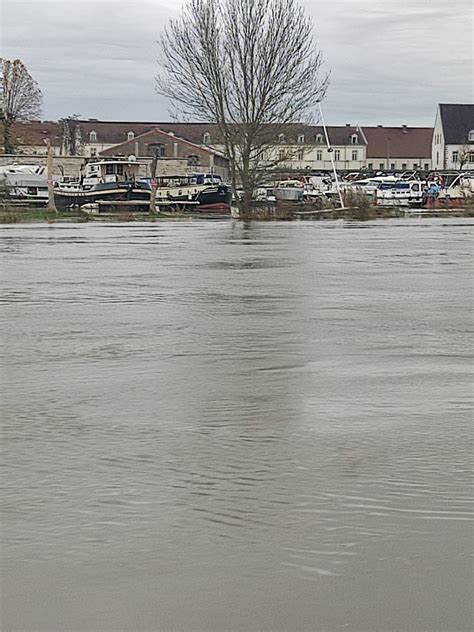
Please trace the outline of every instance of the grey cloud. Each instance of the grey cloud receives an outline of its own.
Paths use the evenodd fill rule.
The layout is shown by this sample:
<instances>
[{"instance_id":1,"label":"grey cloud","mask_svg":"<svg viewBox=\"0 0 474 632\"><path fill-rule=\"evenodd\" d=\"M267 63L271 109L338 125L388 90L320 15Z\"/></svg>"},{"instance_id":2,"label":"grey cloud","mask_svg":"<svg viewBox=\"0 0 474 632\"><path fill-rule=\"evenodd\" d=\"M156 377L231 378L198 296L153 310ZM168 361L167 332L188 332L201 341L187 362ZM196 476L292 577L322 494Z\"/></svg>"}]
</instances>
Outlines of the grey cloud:
<instances>
[{"instance_id":1,"label":"grey cloud","mask_svg":"<svg viewBox=\"0 0 474 632\"><path fill-rule=\"evenodd\" d=\"M325 57L325 68L331 70L331 83L324 105L327 123L400 124L432 124L437 103L441 101L473 101L471 38L472 8L470 0L456 0L455 9L443 0L335 0L331 2L305 0L304 4L314 20L316 37ZM2 52L7 58L20 57L40 84L45 98L45 117L53 119L78 111L84 116L112 119L169 119L170 104L154 92L154 79L158 50L156 42L161 28L169 18L178 16L183 1L123 0L2 0Z\"/></svg>"}]
</instances>

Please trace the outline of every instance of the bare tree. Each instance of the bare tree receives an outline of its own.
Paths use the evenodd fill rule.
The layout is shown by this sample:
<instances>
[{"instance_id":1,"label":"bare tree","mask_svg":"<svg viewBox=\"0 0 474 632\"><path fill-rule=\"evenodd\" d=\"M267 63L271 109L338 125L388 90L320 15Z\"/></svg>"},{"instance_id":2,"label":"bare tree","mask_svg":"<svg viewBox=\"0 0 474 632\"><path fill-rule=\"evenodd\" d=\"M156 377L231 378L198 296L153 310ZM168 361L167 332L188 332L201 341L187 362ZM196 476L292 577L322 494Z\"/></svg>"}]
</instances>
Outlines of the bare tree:
<instances>
[{"instance_id":1,"label":"bare tree","mask_svg":"<svg viewBox=\"0 0 474 632\"><path fill-rule=\"evenodd\" d=\"M81 155L83 146L81 128L79 123L80 115L78 114L74 114L59 120L62 128L62 143L64 154L72 156Z\"/></svg>"},{"instance_id":2,"label":"bare tree","mask_svg":"<svg viewBox=\"0 0 474 632\"><path fill-rule=\"evenodd\" d=\"M0 112L3 128L5 152L10 154L14 149L11 134L11 128L14 122L25 121L39 118L41 114L42 94L37 82L32 78L25 65L18 59L12 61L0 57L2 76L0 99Z\"/></svg>"},{"instance_id":3,"label":"bare tree","mask_svg":"<svg viewBox=\"0 0 474 632\"><path fill-rule=\"evenodd\" d=\"M321 76L322 56L315 43L312 22L296 0L188 0L179 19L170 21L160 37L161 67L157 77L157 92L170 98L183 115L215 123L229 160L231 181L235 193L238 181L242 184L243 196L240 202L240 212L245 218L250 212L252 193L265 170L265 156L275 144L275 139L292 123L306 119L317 102L324 96L328 83L328 76Z\"/></svg>"}]
</instances>

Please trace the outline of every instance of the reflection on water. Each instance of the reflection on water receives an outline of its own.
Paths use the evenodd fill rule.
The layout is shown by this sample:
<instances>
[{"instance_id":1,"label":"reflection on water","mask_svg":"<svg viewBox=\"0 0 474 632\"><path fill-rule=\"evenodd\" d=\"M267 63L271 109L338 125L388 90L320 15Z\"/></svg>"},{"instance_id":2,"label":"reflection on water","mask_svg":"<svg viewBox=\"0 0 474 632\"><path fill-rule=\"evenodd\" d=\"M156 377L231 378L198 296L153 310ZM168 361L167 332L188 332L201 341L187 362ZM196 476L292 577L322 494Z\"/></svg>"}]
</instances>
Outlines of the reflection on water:
<instances>
[{"instance_id":1,"label":"reflection on water","mask_svg":"<svg viewBox=\"0 0 474 632\"><path fill-rule=\"evenodd\" d=\"M472 392L470 387L472 311L472 227L467 220L396 220L370 223L264 224L243 226L233 222L100 226L47 225L3 228L0 243L2 264L3 502L4 630L49 630L470 630L472 626Z\"/></svg>"}]
</instances>

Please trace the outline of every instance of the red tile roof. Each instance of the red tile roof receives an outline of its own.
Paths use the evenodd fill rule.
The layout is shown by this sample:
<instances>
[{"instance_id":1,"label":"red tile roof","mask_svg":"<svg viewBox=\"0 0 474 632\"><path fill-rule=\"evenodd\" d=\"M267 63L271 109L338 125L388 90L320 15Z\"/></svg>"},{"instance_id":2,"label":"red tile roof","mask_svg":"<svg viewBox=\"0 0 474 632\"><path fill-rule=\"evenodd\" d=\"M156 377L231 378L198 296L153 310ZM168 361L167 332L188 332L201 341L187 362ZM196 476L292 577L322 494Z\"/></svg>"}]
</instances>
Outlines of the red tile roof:
<instances>
[{"instance_id":1,"label":"red tile roof","mask_svg":"<svg viewBox=\"0 0 474 632\"><path fill-rule=\"evenodd\" d=\"M221 144L216 124L201 122L185 122L181 123L167 122L135 122L87 120L79 121L82 132L82 140L86 143L90 142L89 137L91 131L96 132L97 143L108 144L119 144L127 141L127 133L133 131L136 137L153 129L157 128L165 132L170 132L181 138L197 144L203 144L203 134L209 133L211 137L210 144ZM290 144L297 144L299 134L305 136L305 144L316 144L316 138L319 134L323 135L323 143L325 143L323 128L319 126L309 125L302 123L286 124L284 131L285 141ZM357 145L366 144L357 126L346 125L344 126L328 126L327 129L331 144L336 145L346 145L351 144L351 136L355 133L359 136ZM274 141L278 141L278 132L282 131L279 127L277 132L275 126ZM270 131L273 126L269 126Z\"/></svg>"},{"instance_id":2,"label":"red tile roof","mask_svg":"<svg viewBox=\"0 0 474 632\"><path fill-rule=\"evenodd\" d=\"M369 127L362 128L368 142L367 149L367 159L374 158L422 158L431 159L432 151L432 144L433 128L417 127L387 127L383 126Z\"/></svg>"},{"instance_id":3,"label":"red tile roof","mask_svg":"<svg viewBox=\"0 0 474 632\"><path fill-rule=\"evenodd\" d=\"M61 124L57 122L47 121L30 121L32 122L14 123L11 129L11 135L14 146L45 146L44 139L49 138L53 146L61 146L62 142L62 131ZM3 124L0 124L0 137L3 144Z\"/></svg>"},{"instance_id":4,"label":"red tile roof","mask_svg":"<svg viewBox=\"0 0 474 632\"><path fill-rule=\"evenodd\" d=\"M118 154L133 154L135 150L135 143L140 143L143 141L153 142L154 139L165 139L169 142L176 142L188 146L190 151L193 150L197 150L201 153L203 152L213 154L222 155L221 153L209 148L180 137L173 133L170 133L158 128L154 128L144 133L134 137L132 140L123 142L101 152L101 155L106 156L110 156Z\"/></svg>"}]
</instances>

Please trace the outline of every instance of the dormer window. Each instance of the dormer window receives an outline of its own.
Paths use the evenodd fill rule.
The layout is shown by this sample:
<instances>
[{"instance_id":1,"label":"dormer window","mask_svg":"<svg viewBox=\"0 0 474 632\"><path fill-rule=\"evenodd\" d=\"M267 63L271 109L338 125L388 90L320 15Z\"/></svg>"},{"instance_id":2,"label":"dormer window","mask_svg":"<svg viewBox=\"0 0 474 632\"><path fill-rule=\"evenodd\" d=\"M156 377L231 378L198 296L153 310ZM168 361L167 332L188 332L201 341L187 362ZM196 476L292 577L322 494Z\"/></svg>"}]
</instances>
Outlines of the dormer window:
<instances>
[{"instance_id":1,"label":"dormer window","mask_svg":"<svg viewBox=\"0 0 474 632\"><path fill-rule=\"evenodd\" d=\"M468 141L470 142L474 142L474 129L472 130L470 130L468 134Z\"/></svg>"},{"instance_id":2,"label":"dormer window","mask_svg":"<svg viewBox=\"0 0 474 632\"><path fill-rule=\"evenodd\" d=\"M127 140L130 141L134 139L135 137L135 135L133 131L129 131L127 134Z\"/></svg>"},{"instance_id":3,"label":"dormer window","mask_svg":"<svg viewBox=\"0 0 474 632\"><path fill-rule=\"evenodd\" d=\"M281 145L282 144L286 142L285 137L286 136L282 133L281 132L278 136L278 141Z\"/></svg>"},{"instance_id":4,"label":"dormer window","mask_svg":"<svg viewBox=\"0 0 474 632\"><path fill-rule=\"evenodd\" d=\"M351 134L351 144L357 144L358 142L358 136L357 134L353 134L352 136Z\"/></svg>"},{"instance_id":5,"label":"dormer window","mask_svg":"<svg viewBox=\"0 0 474 632\"><path fill-rule=\"evenodd\" d=\"M206 131L203 135L202 140L203 138L203 144L210 144L211 140L211 137L209 133L207 132Z\"/></svg>"},{"instance_id":6,"label":"dormer window","mask_svg":"<svg viewBox=\"0 0 474 632\"><path fill-rule=\"evenodd\" d=\"M301 135L298 135L298 139L297 140L298 144L304 144L305 140L305 136L303 134L299 134Z\"/></svg>"},{"instance_id":7,"label":"dormer window","mask_svg":"<svg viewBox=\"0 0 474 632\"><path fill-rule=\"evenodd\" d=\"M93 143L97 142L97 133L95 131L91 131L89 134L89 139L91 143Z\"/></svg>"},{"instance_id":8,"label":"dormer window","mask_svg":"<svg viewBox=\"0 0 474 632\"><path fill-rule=\"evenodd\" d=\"M318 133L315 137L315 141L317 144L321 144L323 141L323 139L322 134Z\"/></svg>"}]
</instances>

